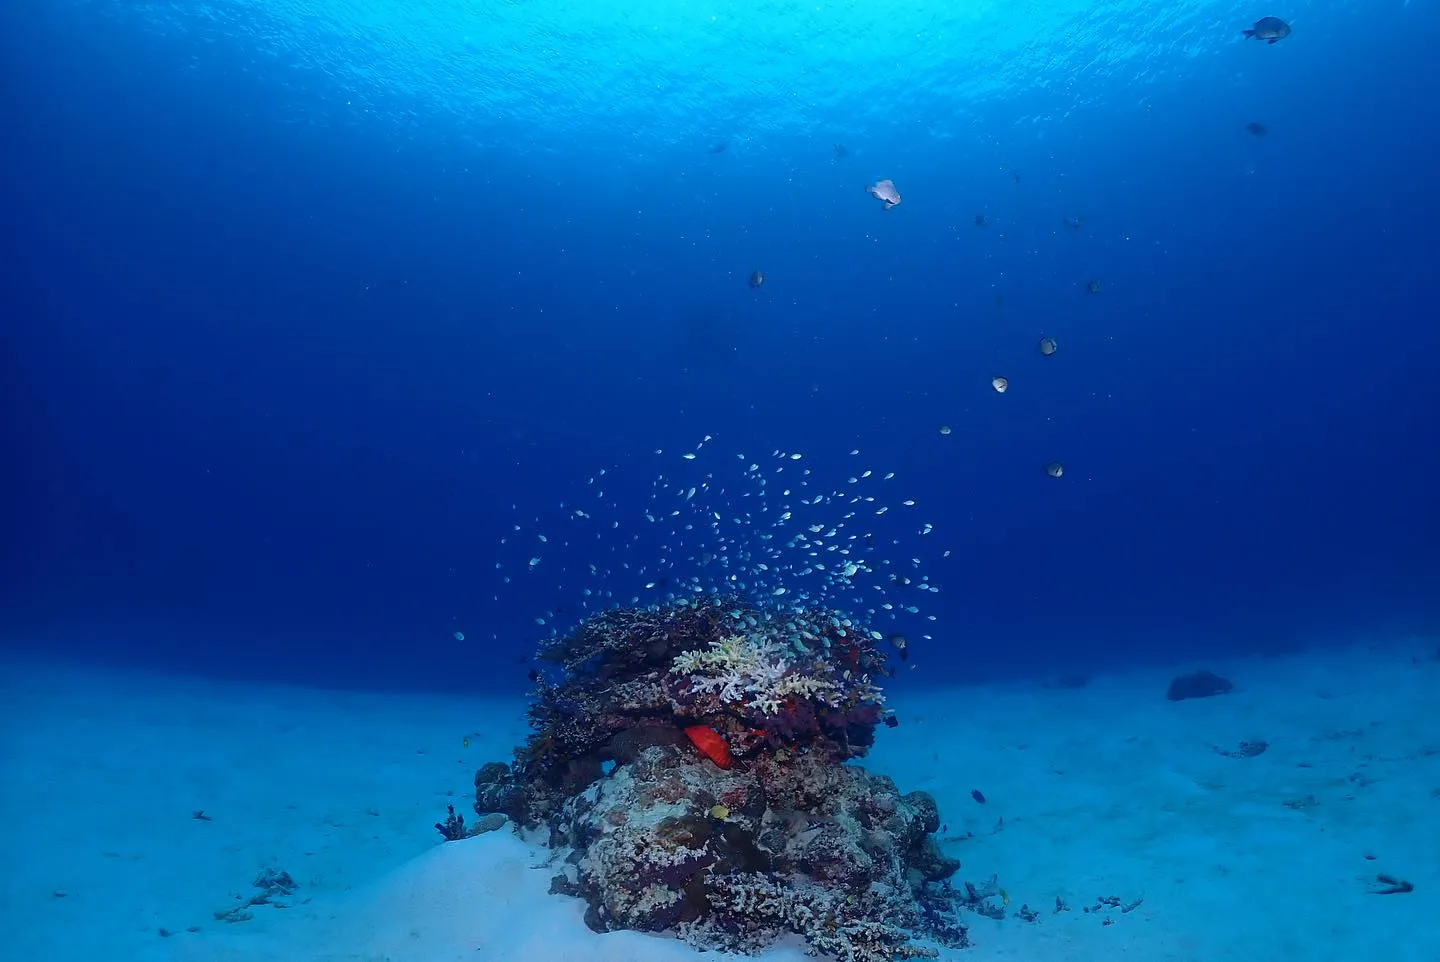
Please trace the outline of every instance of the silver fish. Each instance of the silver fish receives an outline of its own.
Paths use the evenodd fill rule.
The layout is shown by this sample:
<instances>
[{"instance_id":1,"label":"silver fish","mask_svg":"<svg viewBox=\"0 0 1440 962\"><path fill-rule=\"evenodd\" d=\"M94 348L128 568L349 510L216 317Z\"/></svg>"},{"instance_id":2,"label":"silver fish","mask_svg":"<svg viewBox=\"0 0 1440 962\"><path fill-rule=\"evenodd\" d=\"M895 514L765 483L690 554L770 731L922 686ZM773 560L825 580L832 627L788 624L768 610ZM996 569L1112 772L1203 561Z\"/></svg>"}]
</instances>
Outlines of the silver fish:
<instances>
[{"instance_id":1,"label":"silver fish","mask_svg":"<svg viewBox=\"0 0 1440 962\"><path fill-rule=\"evenodd\" d=\"M882 201L885 210L889 210L901 204L901 197L891 179L884 179L865 189L870 195Z\"/></svg>"}]
</instances>

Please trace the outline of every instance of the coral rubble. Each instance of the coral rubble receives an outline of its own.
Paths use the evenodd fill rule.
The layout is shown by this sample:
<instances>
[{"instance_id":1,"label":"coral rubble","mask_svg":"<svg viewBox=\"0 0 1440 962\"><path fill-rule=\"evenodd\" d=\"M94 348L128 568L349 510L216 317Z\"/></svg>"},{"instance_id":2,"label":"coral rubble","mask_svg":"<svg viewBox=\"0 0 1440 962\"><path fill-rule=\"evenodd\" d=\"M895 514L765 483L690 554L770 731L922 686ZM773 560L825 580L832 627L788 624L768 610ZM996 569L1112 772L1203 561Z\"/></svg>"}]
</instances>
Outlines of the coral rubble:
<instances>
[{"instance_id":1,"label":"coral rubble","mask_svg":"<svg viewBox=\"0 0 1440 962\"><path fill-rule=\"evenodd\" d=\"M555 669L539 678L529 716L532 733L510 764L492 763L476 773L476 813L509 815L520 826L547 832L547 844L565 856L551 891L585 899L587 923L595 930L672 931L697 947L756 952L786 933L799 935L815 953L858 962L934 956L932 944L967 945L960 909L975 907L948 881L960 864L942 853L933 837L941 822L934 800L924 792L901 793L891 780L844 763L865 753L886 713L877 679L888 676L879 636L834 611L753 606L734 598L706 596L653 608L610 611L591 617L540 652Z\"/></svg>"}]
</instances>

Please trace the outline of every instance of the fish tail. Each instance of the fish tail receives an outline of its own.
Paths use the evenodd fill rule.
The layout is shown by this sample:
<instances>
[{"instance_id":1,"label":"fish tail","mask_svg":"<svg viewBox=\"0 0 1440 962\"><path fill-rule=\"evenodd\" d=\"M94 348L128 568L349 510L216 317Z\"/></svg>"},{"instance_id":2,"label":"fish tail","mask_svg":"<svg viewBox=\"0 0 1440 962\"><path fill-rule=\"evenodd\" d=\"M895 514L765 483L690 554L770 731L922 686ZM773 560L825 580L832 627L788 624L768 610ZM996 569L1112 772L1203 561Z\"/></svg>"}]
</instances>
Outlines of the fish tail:
<instances>
[{"instance_id":1,"label":"fish tail","mask_svg":"<svg viewBox=\"0 0 1440 962\"><path fill-rule=\"evenodd\" d=\"M1246 38L1250 38L1254 36L1255 32L1253 29L1246 29L1241 32Z\"/></svg>"}]
</instances>

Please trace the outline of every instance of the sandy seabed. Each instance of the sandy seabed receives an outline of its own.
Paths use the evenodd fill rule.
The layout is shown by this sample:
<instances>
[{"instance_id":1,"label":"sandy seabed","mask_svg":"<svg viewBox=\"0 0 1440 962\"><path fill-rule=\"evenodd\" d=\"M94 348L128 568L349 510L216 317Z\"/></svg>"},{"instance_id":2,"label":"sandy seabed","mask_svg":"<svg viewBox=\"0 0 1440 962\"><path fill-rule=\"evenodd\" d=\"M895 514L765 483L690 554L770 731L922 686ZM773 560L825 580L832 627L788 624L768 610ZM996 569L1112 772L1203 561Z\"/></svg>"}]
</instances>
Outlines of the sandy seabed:
<instances>
[{"instance_id":1,"label":"sandy seabed","mask_svg":"<svg viewBox=\"0 0 1440 962\"><path fill-rule=\"evenodd\" d=\"M470 818L472 774L485 761L505 759L525 733L520 700L385 695L256 686L13 660L2 661L0 832L5 866L0 876L0 956L27 962L189 962L670 962L725 959L660 935L590 933L577 900L549 895L548 852L505 831L445 844L433 827L450 802ZM1098 677L1082 690L1015 684L898 695L898 729L884 729L864 765L939 800L948 850L963 860L960 877L981 882L997 874L1013 910L1005 921L971 917L972 949L942 952L946 960L1049 962L1254 960L1424 962L1440 961L1440 666L1434 642L1414 641L1205 665L1237 683L1230 695L1174 703L1163 697L1170 677L1196 664ZM288 872L299 886L293 896L250 908L247 921L218 921L216 915L245 905L264 869ZM796 944L782 944L762 957L767 962L805 958ZM1381 874L1412 883L1411 892L1378 895ZM1264 741L1264 753L1242 758L1241 743ZM1021 904L1039 911L1033 923L1016 917Z\"/></svg>"}]
</instances>

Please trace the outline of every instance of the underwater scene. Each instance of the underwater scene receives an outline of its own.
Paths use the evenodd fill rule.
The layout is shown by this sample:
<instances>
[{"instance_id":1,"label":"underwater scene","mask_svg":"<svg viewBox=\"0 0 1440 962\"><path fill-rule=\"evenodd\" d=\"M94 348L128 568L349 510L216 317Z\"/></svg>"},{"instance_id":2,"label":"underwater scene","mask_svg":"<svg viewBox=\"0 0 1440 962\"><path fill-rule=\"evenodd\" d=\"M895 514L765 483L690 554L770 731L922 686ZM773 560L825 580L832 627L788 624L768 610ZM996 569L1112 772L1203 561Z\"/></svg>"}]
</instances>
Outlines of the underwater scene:
<instances>
[{"instance_id":1,"label":"underwater scene","mask_svg":"<svg viewBox=\"0 0 1440 962\"><path fill-rule=\"evenodd\" d=\"M4 7L0 137L7 269L0 276L7 516L0 554L0 956L49 962L891 962L1319 962L1440 961L1440 234L1440 10L1429 0L1139 3L825 0L46 0Z\"/></svg>"}]
</instances>

